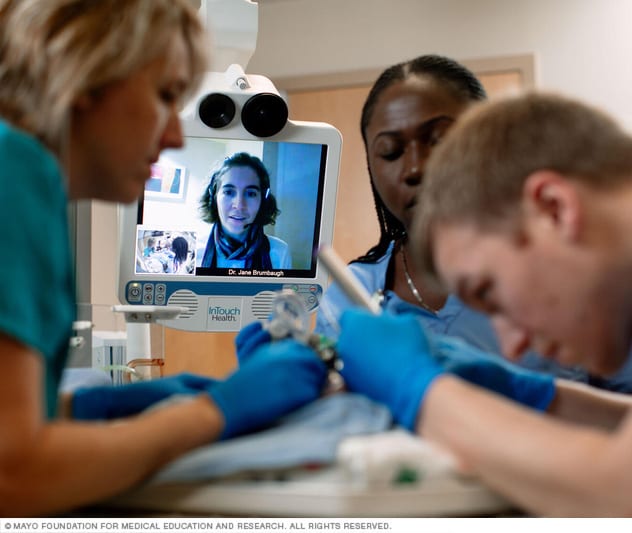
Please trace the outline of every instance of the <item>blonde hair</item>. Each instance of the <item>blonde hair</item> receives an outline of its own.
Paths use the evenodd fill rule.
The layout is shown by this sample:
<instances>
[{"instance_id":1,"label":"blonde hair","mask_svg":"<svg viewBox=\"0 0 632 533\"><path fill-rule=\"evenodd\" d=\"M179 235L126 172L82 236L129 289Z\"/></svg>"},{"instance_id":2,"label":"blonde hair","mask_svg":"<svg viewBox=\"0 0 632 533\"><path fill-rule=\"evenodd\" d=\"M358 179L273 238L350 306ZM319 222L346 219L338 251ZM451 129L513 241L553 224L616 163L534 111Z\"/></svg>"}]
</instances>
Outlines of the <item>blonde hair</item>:
<instances>
[{"instance_id":1,"label":"blonde hair","mask_svg":"<svg viewBox=\"0 0 632 533\"><path fill-rule=\"evenodd\" d=\"M0 115L14 125L31 133L59 155L68 128L73 105L80 96L93 93L113 82L123 79L164 53L175 32L181 32L188 47L192 77L189 93L196 88L207 68L210 46L201 23L189 0L0 0Z\"/></svg>"},{"instance_id":2,"label":"blonde hair","mask_svg":"<svg viewBox=\"0 0 632 533\"><path fill-rule=\"evenodd\" d=\"M613 188L632 179L632 137L623 131L619 125L601 111L572 99L552 94L527 93L521 96L479 105L465 113L431 154L420 191L411 234L416 263L431 281L438 281L432 253L434 234L433 228L438 224L470 224L482 230L518 234L522 224L521 199L526 178L537 170L553 170L568 178L598 188Z\"/></svg>"}]
</instances>

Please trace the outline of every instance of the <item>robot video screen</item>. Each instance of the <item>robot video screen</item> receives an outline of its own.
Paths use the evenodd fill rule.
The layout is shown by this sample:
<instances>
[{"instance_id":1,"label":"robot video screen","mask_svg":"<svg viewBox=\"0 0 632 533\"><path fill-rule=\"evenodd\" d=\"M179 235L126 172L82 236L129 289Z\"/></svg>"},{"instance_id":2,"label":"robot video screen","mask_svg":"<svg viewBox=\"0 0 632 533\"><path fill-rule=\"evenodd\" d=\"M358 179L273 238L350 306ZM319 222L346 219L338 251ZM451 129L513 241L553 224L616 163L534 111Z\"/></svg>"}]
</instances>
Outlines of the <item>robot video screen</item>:
<instances>
[{"instance_id":1,"label":"robot video screen","mask_svg":"<svg viewBox=\"0 0 632 533\"><path fill-rule=\"evenodd\" d=\"M138 213L134 272L138 275L149 274L153 276L224 276L232 278L272 278L281 281L285 278L313 278L317 269L313 251L319 246L327 146L323 144L253 140L241 140L186 137L184 149L166 151L152 168L152 176L146 183L144 196L138 204Z\"/></svg>"}]
</instances>

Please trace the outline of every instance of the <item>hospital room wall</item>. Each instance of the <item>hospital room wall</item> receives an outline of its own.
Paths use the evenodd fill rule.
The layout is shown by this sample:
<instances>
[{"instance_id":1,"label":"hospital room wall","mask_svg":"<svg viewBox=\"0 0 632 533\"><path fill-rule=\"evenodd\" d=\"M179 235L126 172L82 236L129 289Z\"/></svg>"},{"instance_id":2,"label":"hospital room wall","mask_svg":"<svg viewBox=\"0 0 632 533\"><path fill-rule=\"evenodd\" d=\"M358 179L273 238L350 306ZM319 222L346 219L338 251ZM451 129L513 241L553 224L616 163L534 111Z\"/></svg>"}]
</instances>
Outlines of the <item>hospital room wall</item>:
<instances>
[{"instance_id":1,"label":"hospital room wall","mask_svg":"<svg viewBox=\"0 0 632 533\"><path fill-rule=\"evenodd\" d=\"M627 0L345 0L260 0L257 48L246 72L265 75L274 81L292 78L313 79L365 70L379 70L390 64L424 53L441 53L465 61L516 55L532 54L535 59L535 86L570 94L604 107L632 130L632 102L629 98L629 89L632 85L632 71L626 67L632 54L632 42L627 36L632 15L632 2ZM110 204L92 203L92 251L91 301L96 304L117 304L116 289L117 251L116 211ZM207 373L223 374L234 365L234 357L211 360L200 369Z\"/></svg>"},{"instance_id":2,"label":"hospital room wall","mask_svg":"<svg viewBox=\"0 0 632 533\"><path fill-rule=\"evenodd\" d=\"M627 68L632 54L632 41L629 37L632 3L628 0L321 0L260 0L258 44L247 70L265 75L273 80L289 77L310 76L379 68L425 53L438 53L464 60L512 55L535 54L537 87L563 92L597 104L621 119L632 130L632 100L628 97L632 83L632 69Z\"/></svg>"}]
</instances>

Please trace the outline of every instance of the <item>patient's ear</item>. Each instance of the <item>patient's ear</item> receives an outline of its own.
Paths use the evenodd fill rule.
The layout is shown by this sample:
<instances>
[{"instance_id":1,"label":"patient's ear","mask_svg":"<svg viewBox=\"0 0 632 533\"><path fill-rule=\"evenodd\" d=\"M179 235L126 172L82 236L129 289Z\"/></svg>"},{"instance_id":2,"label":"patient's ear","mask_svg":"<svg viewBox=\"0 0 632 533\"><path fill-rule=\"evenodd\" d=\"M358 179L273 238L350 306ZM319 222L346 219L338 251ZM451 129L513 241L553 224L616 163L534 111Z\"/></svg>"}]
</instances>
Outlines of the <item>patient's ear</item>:
<instances>
[{"instance_id":1,"label":"patient's ear","mask_svg":"<svg viewBox=\"0 0 632 533\"><path fill-rule=\"evenodd\" d=\"M524 183L522 201L527 215L532 221L542 225L549 231L555 231L565 240L574 240L578 238L581 227L581 202L576 188L573 182L559 173L551 170L539 170L529 175Z\"/></svg>"}]
</instances>

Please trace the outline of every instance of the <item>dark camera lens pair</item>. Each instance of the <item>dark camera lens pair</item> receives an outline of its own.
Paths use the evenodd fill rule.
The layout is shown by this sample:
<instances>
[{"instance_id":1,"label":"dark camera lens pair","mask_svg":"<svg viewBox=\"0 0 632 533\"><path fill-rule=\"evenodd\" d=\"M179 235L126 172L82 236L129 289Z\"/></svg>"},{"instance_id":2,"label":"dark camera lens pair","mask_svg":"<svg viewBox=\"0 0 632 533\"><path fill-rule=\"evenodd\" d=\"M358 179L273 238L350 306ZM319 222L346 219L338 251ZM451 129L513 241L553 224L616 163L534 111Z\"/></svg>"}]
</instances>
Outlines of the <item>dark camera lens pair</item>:
<instances>
[{"instance_id":1,"label":"dark camera lens pair","mask_svg":"<svg viewBox=\"0 0 632 533\"><path fill-rule=\"evenodd\" d=\"M241 112L241 120L244 127L249 133L258 137L268 137L274 135L282 130L288 120L288 109L284 100L278 95L271 93L261 93L253 96L245 102ZM199 115L203 123L212 128L218 129L226 126L231 123L236 114L236 106L234 102L229 96L222 93L212 93L205 96L199 105Z\"/></svg>"}]
</instances>

